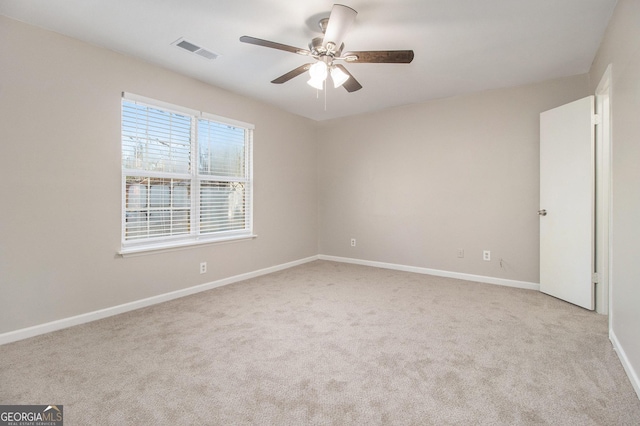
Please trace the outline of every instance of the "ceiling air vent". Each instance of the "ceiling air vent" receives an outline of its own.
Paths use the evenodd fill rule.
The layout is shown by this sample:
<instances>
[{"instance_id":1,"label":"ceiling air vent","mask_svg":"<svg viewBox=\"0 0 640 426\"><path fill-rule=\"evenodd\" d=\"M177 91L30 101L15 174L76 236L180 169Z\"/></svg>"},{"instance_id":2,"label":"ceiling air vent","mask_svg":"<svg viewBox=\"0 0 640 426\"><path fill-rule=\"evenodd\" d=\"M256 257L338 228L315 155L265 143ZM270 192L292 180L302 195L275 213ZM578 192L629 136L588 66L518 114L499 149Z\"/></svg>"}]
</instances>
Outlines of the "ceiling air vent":
<instances>
[{"instance_id":1,"label":"ceiling air vent","mask_svg":"<svg viewBox=\"0 0 640 426\"><path fill-rule=\"evenodd\" d=\"M188 41L183 38L181 38L172 43L172 44L187 51L198 55L207 59L216 59L219 55L209 50L189 41Z\"/></svg>"}]
</instances>

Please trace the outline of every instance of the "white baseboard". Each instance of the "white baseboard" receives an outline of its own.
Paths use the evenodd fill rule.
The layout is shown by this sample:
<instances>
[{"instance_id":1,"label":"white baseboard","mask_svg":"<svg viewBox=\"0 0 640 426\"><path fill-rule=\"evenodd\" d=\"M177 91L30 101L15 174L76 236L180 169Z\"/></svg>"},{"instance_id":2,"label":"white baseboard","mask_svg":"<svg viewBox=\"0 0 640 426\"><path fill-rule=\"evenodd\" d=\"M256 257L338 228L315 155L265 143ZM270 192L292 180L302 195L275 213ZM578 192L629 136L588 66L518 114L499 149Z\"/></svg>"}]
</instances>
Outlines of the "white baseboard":
<instances>
[{"instance_id":1,"label":"white baseboard","mask_svg":"<svg viewBox=\"0 0 640 426\"><path fill-rule=\"evenodd\" d=\"M6 344L66 328L86 323L164 302L201 292L226 285L286 269L316 260L318 255L258 270L179 290L131 302L99 310L30 327L0 334L0 345Z\"/></svg>"},{"instance_id":2,"label":"white baseboard","mask_svg":"<svg viewBox=\"0 0 640 426\"><path fill-rule=\"evenodd\" d=\"M349 258L323 255L319 255L318 259L345 263L349 263L375 267L436 276L460 279L462 280L478 282L539 291L540 285L537 283L504 279L500 278L445 271L404 265Z\"/></svg>"},{"instance_id":3,"label":"white baseboard","mask_svg":"<svg viewBox=\"0 0 640 426\"><path fill-rule=\"evenodd\" d=\"M640 379L637 373L631 364L626 354L617 337L611 328L609 331L609 337L616 352L638 397L640 400Z\"/></svg>"}]
</instances>

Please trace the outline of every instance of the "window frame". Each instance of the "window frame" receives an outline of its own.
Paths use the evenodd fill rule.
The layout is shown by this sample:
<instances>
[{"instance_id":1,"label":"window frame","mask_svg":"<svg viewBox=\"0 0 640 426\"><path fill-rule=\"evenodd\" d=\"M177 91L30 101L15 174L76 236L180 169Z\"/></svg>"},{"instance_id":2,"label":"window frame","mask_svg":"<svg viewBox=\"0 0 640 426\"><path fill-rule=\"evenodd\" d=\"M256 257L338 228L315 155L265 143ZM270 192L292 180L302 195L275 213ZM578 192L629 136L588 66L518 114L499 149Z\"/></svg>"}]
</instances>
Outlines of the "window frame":
<instances>
[{"instance_id":1,"label":"window frame","mask_svg":"<svg viewBox=\"0 0 640 426\"><path fill-rule=\"evenodd\" d=\"M256 238L253 232L253 136L255 125L180 106L134 94L123 92L120 104L120 129L121 205L121 246L118 253L123 256L135 255L161 251L169 251L207 244L225 243ZM124 101L163 111L190 117L190 168L189 173L161 172L139 169L125 168L123 135ZM189 232L182 234L132 239L126 240L127 212L127 176L173 179L185 179L189 181L190 201L188 226ZM199 120L204 120L244 130L244 177L229 177L213 176L199 173L199 143L197 132ZM219 231L208 233L201 233L200 227L201 217L200 212L201 182L243 182L245 199L244 206L244 229Z\"/></svg>"}]
</instances>

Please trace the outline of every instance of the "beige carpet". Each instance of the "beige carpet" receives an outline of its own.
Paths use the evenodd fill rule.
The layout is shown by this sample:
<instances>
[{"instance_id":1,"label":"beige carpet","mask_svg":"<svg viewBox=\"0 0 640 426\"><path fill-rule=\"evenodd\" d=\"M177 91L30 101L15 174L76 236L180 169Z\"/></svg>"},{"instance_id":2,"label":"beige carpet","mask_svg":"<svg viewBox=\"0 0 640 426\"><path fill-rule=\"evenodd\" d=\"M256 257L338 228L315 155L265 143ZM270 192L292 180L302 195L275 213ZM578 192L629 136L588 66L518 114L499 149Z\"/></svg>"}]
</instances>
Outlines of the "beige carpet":
<instances>
[{"instance_id":1,"label":"beige carpet","mask_svg":"<svg viewBox=\"0 0 640 426\"><path fill-rule=\"evenodd\" d=\"M264 424L287 425L318 424L380 424L469 425L473 424L640 425L640 404L607 337L607 318L537 292L333 262L318 261L141 310L0 347L0 404L63 404L66 425L123 424Z\"/></svg>"}]
</instances>

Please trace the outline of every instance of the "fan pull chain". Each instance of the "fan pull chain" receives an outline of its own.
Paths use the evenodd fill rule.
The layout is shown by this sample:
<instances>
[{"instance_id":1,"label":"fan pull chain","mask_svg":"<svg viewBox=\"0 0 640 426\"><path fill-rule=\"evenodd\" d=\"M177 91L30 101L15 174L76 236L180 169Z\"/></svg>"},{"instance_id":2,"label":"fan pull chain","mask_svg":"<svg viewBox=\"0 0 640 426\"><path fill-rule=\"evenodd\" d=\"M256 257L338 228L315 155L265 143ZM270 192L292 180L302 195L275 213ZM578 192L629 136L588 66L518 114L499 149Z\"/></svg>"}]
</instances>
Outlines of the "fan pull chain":
<instances>
[{"instance_id":1,"label":"fan pull chain","mask_svg":"<svg viewBox=\"0 0 640 426\"><path fill-rule=\"evenodd\" d=\"M326 113L327 107L327 86L326 79L323 83L324 87L324 110Z\"/></svg>"}]
</instances>

